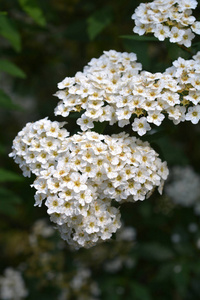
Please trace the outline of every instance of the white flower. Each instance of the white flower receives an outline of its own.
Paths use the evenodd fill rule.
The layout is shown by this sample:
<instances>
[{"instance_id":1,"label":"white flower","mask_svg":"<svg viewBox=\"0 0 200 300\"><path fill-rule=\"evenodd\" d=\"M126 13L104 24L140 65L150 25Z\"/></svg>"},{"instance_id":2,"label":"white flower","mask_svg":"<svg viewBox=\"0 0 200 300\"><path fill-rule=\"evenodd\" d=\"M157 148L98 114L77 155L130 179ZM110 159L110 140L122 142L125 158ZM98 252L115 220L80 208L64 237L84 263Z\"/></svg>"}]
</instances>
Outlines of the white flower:
<instances>
[{"instance_id":1,"label":"white flower","mask_svg":"<svg viewBox=\"0 0 200 300\"><path fill-rule=\"evenodd\" d=\"M199 104L200 100L200 91L193 91L191 90L187 96L184 96L184 100L185 99L190 101L195 105Z\"/></svg>"},{"instance_id":2,"label":"white flower","mask_svg":"<svg viewBox=\"0 0 200 300\"><path fill-rule=\"evenodd\" d=\"M198 21L197 21L193 23L191 27L192 31L197 34L199 35L200 33L200 22Z\"/></svg>"},{"instance_id":3,"label":"white flower","mask_svg":"<svg viewBox=\"0 0 200 300\"><path fill-rule=\"evenodd\" d=\"M58 178L54 178L50 177L47 180L47 186L51 194L52 193L56 193L60 191L61 191L62 187L61 189L61 183L59 179Z\"/></svg>"},{"instance_id":4,"label":"white flower","mask_svg":"<svg viewBox=\"0 0 200 300\"><path fill-rule=\"evenodd\" d=\"M153 111L150 111L148 112L147 121L151 123L153 123L158 126L160 126L160 125L165 117L164 115L159 112L161 111L156 111L157 110Z\"/></svg>"},{"instance_id":5,"label":"white flower","mask_svg":"<svg viewBox=\"0 0 200 300\"><path fill-rule=\"evenodd\" d=\"M56 196L48 196L46 202L45 200L45 204L48 208L47 212L48 214L57 213L61 213L61 206L63 203L64 202L63 199L59 198Z\"/></svg>"},{"instance_id":6,"label":"white flower","mask_svg":"<svg viewBox=\"0 0 200 300\"><path fill-rule=\"evenodd\" d=\"M164 41L166 37L167 38L168 38L170 34L170 30L168 26L164 26L161 24L160 24L156 26L154 34L156 38L157 37L160 41Z\"/></svg>"},{"instance_id":7,"label":"white flower","mask_svg":"<svg viewBox=\"0 0 200 300\"><path fill-rule=\"evenodd\" d=\"M133 30L134 33L136 33L141 36L142 35L146 32L147 26L147 25L142 23L138 21L134 22L136 23L136 25Z\"/></svg>"},{"instance_id":8,"label":"white flower","mask_svg":"<svg viewBox=\"0 0 200 300\"><path fill-rule=\"evenodd\" d=\"M125 120L123 121L129 120L132 114L132 112L130 111L128 106L125 106L125 107L117 109L116 111L117 119L120 120Z\"/></svg>"},{"instance_id":9,"label":"white flower","mask_svg":"<svg viewBox=\"0 0 200 300\"><path fill-rule=\"evenodd\" d=\"M169 174L169 171L167 167L167 163L165 162L161 162L161 161L159 158L156 162L158 166L158 176L159 174L162 178L162 179L166 180Z\"/></svg>"},{"instance_id":10,"label":"white flower","mask_svg":"<svg viewBox=\"0 0 200 300\"><path fill-rule=\"evenodd\" d=\"M87 185L86 187L85 183L87 179L87 175L83 174L84 175L81 175L77 172L73 172L70 177L72 179L67 183L67 187L72 190L76 193L80 193L78 192L83 191L87 189Z\"/></svg>"},{"instance_id":11,"label":"white flower","mask_svg":"<svg viewBox=\"0 0 200 300\"><path fill-rule=\"evenodd\" d=\"M181 41L180 40L179 44L183 44L184 46L189 47L191 46L191 41L195 36L192 32L190 28L186 30L185 31Z\"/></svg>"},{"instance_id":12,"label":"white flower","mask_svg":"<svg viewBox=\"0 0 200 300\"><path fill-rule=\"evenodd\" d=\"M143 117L139 119L137 118L136 117L133 123L132 122L132 127L133 131L137 131L137 132L140 136L145 134L147 130L148 132L151 128L147 121L148 120L144 117Z\"/></svg>"},{"instance_id":13,"label":"white flower","mask_svg":"<svg viewBox=\"0 0 200 300\"><path fill-rule=\"evenodd\" d=\"M47 183L45 179L41 178L37 178L31 186L32 186L40 193L46 194L48 190Z\"/></svg>"},{"instance_id":14,"label":"white flower","mask_svg":"<svg viewBox=\"0 0 200 300\"><path fill-rule=\"evenodd\" d=\"M86 205L84 204L88 204L90 203L94 200L93 198L92 187L90 191L89 187L87 190L82 191L78 194L75 195L75 197L82 206Z\"/></svg>"},{"instance_id":15,"label":"white flower","mask_svg":"<svg viewBox=\"0 0 200 300\"><path fill-rule=\"evenodd\" d=\"M145 169L147 168L142 169L144 168L139 168L137 172L136 171L135 176L134 178L141 184L143 184L148 178L151 173L151 171L147 170Z\"/></svg>"},{"instance_id":16,"label":"white flower","mask_svg":"<svg viewBox=\"0 0 200 300\"><path fill-rule=\"evenodd\" d=\"M85 131L94 127L94 125L90 118L89 118L84 114L80 117L82 118L77 119L77 123L81 128L82 131Z\"/></svg>"},{"instance_id":17,"label":"white flower","mask_svg":"<svg viewBox=\"0 0 200 300\"><path fill-rule=\"evenodd\" d=\"M176 104L180 104L179 95L179 94L168 91L169 92L164 92L162 95L162 99L167 102L170 106L174 106Z\"/></svg>"},{"instance_id":18,"label":"white flower","mask_svg":"<svg viewBox=\"0 0 200 300\"><path fill-rule=\"evenodd\" d=\"M171 39L169 39L171 43L180 43L183 38L184 32L185 34L184 30L180 29L176 27L172 27L171 32L170 30L169 38Z\"/></svg>"},{"instance_id":19,"label":"white flower","mask_svg":"<svg viewBox=\"0 0 200 300\"><path fill-rule=\"evenodd\" d=\"M72 78L70 77L66 77L62 82L58 83L58 88L61 89L72 86L75 82L75 80L72 76Z\"/></svg>"},{"instance_id":20,"label":"white flower","mask_svg":"<svg viewBox=\"0 0 200 300\"><path fill-rule=\"evenodd\" d=\"M85 113L85 117L86 116L92 119L93 120L98 119L102 114L102 108L100 108L97 110L93 108L92 109L88 108Z\"/></svg>"},{"instance_id":21,"label":"white flower","mask_svg":"<svg viewBox=\"0 0 200 300\"><path fill-rule=\"evenodd\" d=\"M38 191L37 191L34 197L35 201L35 202L34 206L38 206L41 207L43 201L46 197L46 194L39 193Z\"/></svg>"},{"instance_id":22,"label":"white flower","mask_svg":"<svg viewBox=\"0 0 200 300\"><path fill-rule=\"evenodd\" d=\"M198 106L190 107L188 108L188 112L185 117L185 118L187 121L191 121L193 124L197 124L200 118L200 105L196 105Z\"/></svg>"},{"instance_id":23,"label":"white flower","mask_svg":"<svg viewBox=\"0 0 200 300\"><path fill-rule=\"evenodd\" d=\"M180 9L184 10L191 9L195 9L197 5L198 4L196 0L182 0L178 2L178 7L179 5Z\"/></svg>"},{"instance_id":24,"label":"white flower","mask_svg":"<svg viewBox=\"0 0 200 300\"><path fill-rule=\"evenodd\" d=\"M60 206L60 208L59 212L67 216L69 216L69 217L75 213L75 208L76 210L75 204L73 200L73 199L71 200L63 201Z\"/></svg>"},{"instance_id":25,"label":"white flower","mask_svg":"<svg viewBox=\"0 0 200 300\"><path fill-rule=\"evenodd\" d=\"M196 89L199 91L200 89L200 78L199 73L197 76L193 76L191 79L191 83L194 87Z\"/></svg>"},{"instance_id":26,"label":"white flower","mask_svg":"<svg viewBox=\"0 0 200 300\"><path fill-rule=\"evenodd\" d=\"M167 110L167 111L169 115L169 119L173 120L173 123L176 125L180 123L181 122L185 121L185 119L186 107L184 106L177 106L173 109L171 108Z\"/></svg>"}]
</instances>

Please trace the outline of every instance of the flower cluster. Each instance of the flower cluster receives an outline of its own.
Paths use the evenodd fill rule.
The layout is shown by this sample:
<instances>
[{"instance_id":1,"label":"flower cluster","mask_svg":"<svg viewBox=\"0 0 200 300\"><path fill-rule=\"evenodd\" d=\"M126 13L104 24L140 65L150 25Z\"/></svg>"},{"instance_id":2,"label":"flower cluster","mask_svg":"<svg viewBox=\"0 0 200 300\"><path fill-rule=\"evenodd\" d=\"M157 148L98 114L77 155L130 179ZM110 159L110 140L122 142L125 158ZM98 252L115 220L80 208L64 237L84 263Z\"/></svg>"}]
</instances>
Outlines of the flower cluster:
<instances>
[{"instance_id":1,"label":"flower cluster","mask_svg":"<svg viewBox=\"0 0 200 300\"><path fill-rule=\"evenodd\" d=\"M197 0L154 0L153 2L145 3L141 3L136 9L132 17L135 21L135 26L133 30L136 34L142 35L146 33L153 33L155 37L162 41L168 38L171 43L177 43L186 47L191 47L191 40L195 37L195 33L200 35L200 24L192 14L192 9L195 9L197 5Z\"/></svg>"},{"instance_id":2,"label":"flower cluster","mask_svg":"<svg viewBox=\"0 0 200 300\"><path fill-rule=\"evenodd\" d=\"M12 268L6 268L4 272L4 276L0 276L0 299L5 300L11 300L15 299L19 300L27 297L28 293L27 289L26 289L24 281L20 272Z\"/></svg>"},{"instance_id":3,"label":"flower cluster","mask_svg":"<svg viewBox=\"0 0 200 300\"><path fill-rule=\"evenodd\" d=\"M107 121L112 125L117 122L121 128L122 127L129 123L129 120L137 105L134 105L134 101L137 101L137 97L132 97L133 82L135 81L135 77L142 68L141 64L136 62L136 54L132 53L121 53L114 50L104 51L104 54L97 59L92 59L85 68L83 72L77 72L74 78L68 77L58 84L59 91L55 95L61 100L55 110L55 115L61 115L64 117L68 116L70 111L75 111L86 110L77 121L77 124L80 125L82 131L85 131L94 127L93 121L98 121L102 122Z\"/></svg>"},{"instance_id":4,"label":"flower cluster","mask_svg":"<svg viewBox=\"0 0 200 300\"><path fill-rule=\"evenodd\" d=\"M157 187L162 193L162 186L168 175L166 163L161 161L156 152L151 148L147 142L143 142L124 133L110 136L103 135L88 131L68 137L68 131L61 126L57 121L52 122L46 118L34 123L29 123L18 134L13 143L13 151L10 155L20 166L26 176L30 176L31 172L37 176L32 186L37 190L35 196L35 205L41 206L44 199L50 219L56 223L62 238L75 248L92 246L99 242L110 238L115 231L121 226L119 209L111 205L112 200L122 203L128 201L142 200Z\"/></svg>"},{"instance_id":5,"label":"flower cluster","mask_svg":"<svg viewBox=\"0 0 200 300\"><path fill-rule=\"evenodd\" d=\"M194 124L198 124L200 117L200 104L199 106L200 100L200 52L199 52L191 58L193 59L187 60L179 57L178 60L174 61L172 67L168 68L164 74L172 76L171 89L171 94L173 99L172 101L177 105L173 107L168 108L167 113L168 111L168 118L173 120L174 124L178 124L181 121L186 121L184 120L190 121ZM178 89L176 93L173 84L176 81Z\"/></svg>"},{"instance_id":6,"label":"flower cluster","mask_svg":"<svg viewBox=\"0 0 200 300\"><path fill-rule=\"evenodd\" d=\"M172 199L174 203L179 204L186 207L198 205L200 197L200 176L189 166L182 167L180 166L176 166L171 169L170 174L169 181L166 185L165 190L167 195Z\"/></svg>"},{"instance_id":7,"label":"flower cluster","mask_svg":"<svg viewBox=\"0 0 200 300\"><path fill-rule=\"evenodd\" d=\"M60 295L58 296L58 300L65 300L75 298L73 299L82 300L86 299L91 300L98 300L101 293L101 291L96 281L95 282L92 276L93 275L90 269L81 265L77 265L77 269L75 274L73 274L71 279L67 287L64 287L61 291Z\"/></svg>"},{"instance_id":8,"label":"flower cluster","mask_svg":"<svg viewBox=\"0 0 200 300\"><path fill-rule=\"evenodd\" d=\"M72 78L66 78L57 86L62 89L56 93L56 96L61 99L55 111L56 116L59 114L65 117L72 111L85 110L77 122L83 131L87 130L94 127L93 121L108 121L112 125L117 122L121 128L128 124L132 124L132 130L137 132L141 136L151 129L151 123L159 127L166 116L176 124L189 119L194 125L200 120L200 105L198 105L200 100L200 77L199 73L200 51L191 60L185 60L181 58L173 62L173 66L169 68L163 73L152 73L144 71L139 72L140 64L133 62L136 58L135 54L119 53L112 50L103 55L98 59L93 59L85 69L83 73L79 72Z\"/></svg>"}]
</instances>

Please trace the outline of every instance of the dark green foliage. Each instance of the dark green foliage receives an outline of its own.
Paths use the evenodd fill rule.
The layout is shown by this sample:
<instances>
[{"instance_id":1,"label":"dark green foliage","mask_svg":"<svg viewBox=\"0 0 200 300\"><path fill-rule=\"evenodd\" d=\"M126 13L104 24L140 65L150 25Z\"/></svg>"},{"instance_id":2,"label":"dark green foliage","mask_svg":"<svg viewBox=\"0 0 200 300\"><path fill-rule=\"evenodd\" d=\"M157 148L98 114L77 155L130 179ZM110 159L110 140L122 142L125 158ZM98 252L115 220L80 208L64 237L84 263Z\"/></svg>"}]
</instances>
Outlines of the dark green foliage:
<instances>
[{"instance_id":1,"label":"dark green foliage","mask_svg":"<svg viewBox=\"0 0 200 300\"><path fill-rule=\"evenodd\" d=\"M46 21L42 11L37 0L19 0L19 3L24 11L39 25L41 26L45 26L46 25Z\"/></svg>"},{"instance_id":2,"label":"dark green foliage","mask_svg":"<svg viewBox=\"0 0 200 300\"><path fill-rule=\"evenodd\" d=\"M200 270L199 249L200 227L199 216L195 214L193 208L176 205L165 194L161 196L156 192L148 199L142 202L121 205L122 219L125 225L135 227L137 234L136 241L130 250L126 241L119 244L114 240L110 243L105 243L88 250L71 251L57 235L50 239L41 237L38 248L27 246L34 221L47 217L46 207L34 207L33 190L29 187L35 178L23 179L21 172L8 155L11 151L12 141L19 131L29 122L38 120L47 116L52 120L67 121L66 127L72 134L80 130L75 121L81 113L72 113L66 120L54 116L53 112L58 99L52 96L57 91L57 83L69 76L74 76L77 71L82 71L83 67L94 57L99 57L105 50L114 49L118 51L135 52L144 69L153 72L162 72L179 56L189 60L200 48L200 40L197 35L191 48L187 49L168 42L160 42L152 36L139 36L132 33L134 23L130 17L141 1L115 0L100 1L64 0L39 1L29 0L9 1L1 0L0 27L1 52L0 65L1 88L0 93L0 153L1 157L0 178L0 244L1 258L0 277L7 266L21 267L24 272L29 295L26 299L55 300L59 294L62 286L57 280L60 274L64 274L65 283L69 282L75 271L75 262L80 262L91 269L93 279L98 283L102 293L98 298L108 300L196 300L200 299ZM167 161L169 166L182 165L191 165L196 172L200 174L200 125L194 125L187 122L176 126L166 120L161 127L154 127L154 132L144 136L142 140L148 140L161 158ZM129 268L125 265L113 274L105 271L105 263L119 256L127 257L133 261L133 265ZM94 131L101 133L110 134L125 130L134 135L128 126L122 129L115 125L111 126L106 123L95 123ZM196 232L189 232L188 227L192 222L198 226ZM178 233L181 237L178 243L172 243L172 235ZM50 257L52 259L47 266L41 264ZM200 19L199 7L196 11L196 19ZM72 295L70 299L77 300L77 295Z\"/></svg>"},{"instance_id":3,"label":"dark green foliage","mask_svg":"<svg viewBox=\"0 0 200 300\"><path fill-rule=\"evenodd\" d=\"M16 51L19 52L21 48L21 40L20 35L16 27L13 22L7 16L3 14L1 14L0 17L0 35L7 39Z\"/></svg>"}]
</instances>

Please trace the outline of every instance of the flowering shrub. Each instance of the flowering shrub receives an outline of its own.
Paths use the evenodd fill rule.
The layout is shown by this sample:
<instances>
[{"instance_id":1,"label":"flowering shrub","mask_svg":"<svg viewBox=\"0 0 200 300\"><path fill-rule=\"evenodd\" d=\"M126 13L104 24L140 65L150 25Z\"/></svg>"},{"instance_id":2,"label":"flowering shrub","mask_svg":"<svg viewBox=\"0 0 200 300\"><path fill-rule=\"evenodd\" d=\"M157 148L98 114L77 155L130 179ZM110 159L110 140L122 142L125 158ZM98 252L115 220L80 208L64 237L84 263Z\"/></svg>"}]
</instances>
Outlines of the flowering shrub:
<instances>
[{"instance_id":1,"label":"flowering shrub","mask_svg":"<svg viewBox=\"0 0 200 300\"><path fill-rule=\"evenodd\" d=\"M115 200L119 203L143 200L156 187L162 193L162 186L168 175L166 163L161 161L157 154L147 142L143 142L136 138L124 133L108 136L88 131L68 137L69 133L56 121L52 122L46 118L34 123L29 123L18 134L13 143L13 151L10 155L22 169L24 176L30 176L31 172L37 176L32 186L37 190L35 197L35 205L41 206L43 200L46 199L45 204L48 208L47 212L50 216L51 220L56 223L63 239L64 239L75 248L84 247L89 247L100 241L108 239L120 226L120 213L118 208L112 206L111 201Z\"/></svg>"},{"instance_id":2,"label":"flowering shrub","mask_svg":"<svg viewBox=\"0 0 200 300\"><path fill-rule=\"evenodd\" d=\"M159 22L160 28L170 32L187 33L189 28L195 36L189 49L184 44L172 43L168 35L161 43L155 36L130 34L131 13L143 1L94 1L90 0L50 1L48 6L42 1L23 0L11 1L3 0L0 21L1 58L0 63L1 86L0 93L0 153L1 157L0 176L0 245L1 253L0 276L0 299L79 300L99 299L108 300L135 299L139 300L200 299L199 273L200 227L199 223L200 207L200 177L199 66L200 36L193 31L194 26L198 29L200 10L192 11L197 1L164 1L148 2L149 7L156 3L157 9L148 9L147 14L158 15L164 13L162 9L168 6L167 13L178 8L177 15L180 22L168 18L165 23ZM16 134L11 155L22 170L25 180L20 174L18 167L7 155ZM186 26L179 25L187 14L189 20L198 20ZM60 81L55 99L49 95L56 91L56 84ZM185 5L191 5L189 10L180 9ZM164 193L160 196L157 189L161 192L164 180ZM39 19L43 27L34 21ZM20 105L24 110L17 110Z\"/></svg>"},{"instance_id":3,"label":"flowering shrub","mask_svg":"<svg viewBox=\"0 0 200 300\"><path fill-rule=\"evenodd\" d=\"M120 203L143 200L151 194L156 186L161 194L163 183L167 179L168 173L166 162L162 162L155 151L148 144L124 132L109 136L90 131L94 126L94 122L107 122L111 125L118 123L119 128L131 124L132 130L141 136L151 129L150 123L159 127L166 116L176 125L186 120L196 125L200 118L200 73L200 51L189 60L179 57L173 64L162 73L153 73L142 70L142 65L137 62L137 57L135 53L119 52L112 50L106 51L97 59L93 58L82 72L76 73L75 77L67 77L58 84L59 91L55 94L60 100L55 110L55 115L66 117L72 112L82 112L81 117L76 120L82 131L69 137L69 132L63 127L66 123L52 122L46 118L34 123L29 123L18 134L13 143L13 151L10 155L21 168L24 176L30 176L33 172L37 177L32 186L36 188L35 205L41 206L44 199L50 218L57 226L62 238L68 242L75 249L82 247L88 248L111 237L121 225L119 208L113 205L113 201ZM170 41L190 46L193 35L187 26L191 25L193 31L198 33L199 22L195 22L191 9L196 7L196 1L182 2L156 0L151 3L141 4L136 10L133 17L140 29L136 26L134 31L140 34L152 31L162 41L166 36L170 37ZM137 20L144 16L142 23ZM177 33L180 38L173 39Z\"/></svg>"},{"instance_id":4,"label":"flowering shrub","mask_svg":"<svg viewBox=\"0 0 200 300\"><path fill-rule=\"evenodd\" d=\"M136 55L133 53L122 53L112 50L103 52L105 53L97 59L92 59L85 68L83 72L78 72L73 78L67 77L57 85L61 90L54 94L61 100L55 110L55 114L67 117L71 111L84 111L77 122L83 132L94 127L94 121L102 122L107 121L112 125L117 122L119 127L123 127L128 124L132 124L132 130L137 132L141 136L151 129L151 123L160 126L166 115L175 125L189 119L194 125L199 121L200 117L200 78L199 74L200 56L200 51L191 60L185 60L181 58L173 62L173 66L169 68L163 73L157 73L153 74L146 71L141 71L141 64L136 63Z\"/></svg>"},{"instance_id":5,"label":"flowering shrub","mask_svg":"<svg viewBox=\"0 0 200 300\"><path fill-rule=\"evenodd\" d=\"M192 14L192 9L195 9L198 4L196 0L183 0L179 1L173 0L154 0L153 2L145 3L141 3L136 9L133 15L132 14L132 19L135 20L135 26L133 30L136 34L142 35L146 33L153 33L155 37L162 41L168 38L171 43L177 43L186 47L190 47L192 39L195 37L195 33L200 35L200 24Z\"/></svg>"}]
</instances>

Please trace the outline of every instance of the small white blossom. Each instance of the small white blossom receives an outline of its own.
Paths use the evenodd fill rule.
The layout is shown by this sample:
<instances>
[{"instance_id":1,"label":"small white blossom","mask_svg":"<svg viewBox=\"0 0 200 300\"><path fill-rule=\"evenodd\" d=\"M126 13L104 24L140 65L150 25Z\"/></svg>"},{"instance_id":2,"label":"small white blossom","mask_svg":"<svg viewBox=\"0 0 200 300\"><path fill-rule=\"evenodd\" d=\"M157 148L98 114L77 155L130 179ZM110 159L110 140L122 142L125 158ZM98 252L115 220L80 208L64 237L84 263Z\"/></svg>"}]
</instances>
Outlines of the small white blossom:
<instances>
[{"instance_id":1,"label":"small white blossom","mask_svg":"<svg viewBox=\"0 0 200 300\"><path fill-rule=\"evenodd\" d=\"M151 129L150 125L148 123L146 118L144 117L143 117L139 119L135 119L132 125L132 127L133 131L137 131L137 132L140 136L145 134L145 133Z\"/></svg>"},{"instance_id":2,"label":"small white blossom","mask_svg":"<svg viewBox=\"0 0 200 300\"><path fill-rule=\"evenodd\" d=\"M191 121L193 124L197 124L200 118L200 105L196 105L198 106L190 107L188 109L188 113L187 113L185 118L186 118L187 121Z\"/></svg>"}]
</instances>

